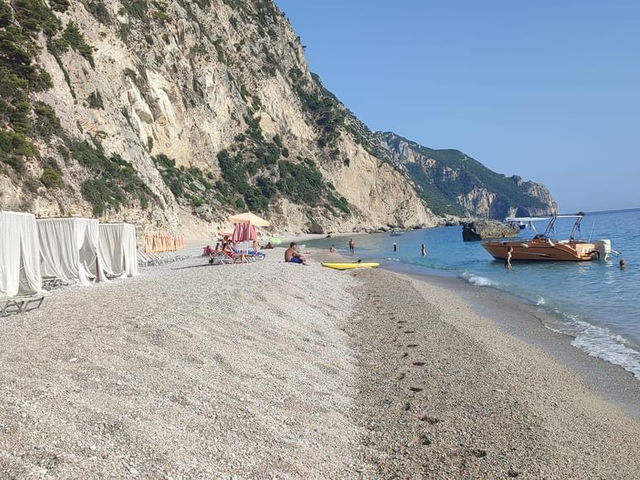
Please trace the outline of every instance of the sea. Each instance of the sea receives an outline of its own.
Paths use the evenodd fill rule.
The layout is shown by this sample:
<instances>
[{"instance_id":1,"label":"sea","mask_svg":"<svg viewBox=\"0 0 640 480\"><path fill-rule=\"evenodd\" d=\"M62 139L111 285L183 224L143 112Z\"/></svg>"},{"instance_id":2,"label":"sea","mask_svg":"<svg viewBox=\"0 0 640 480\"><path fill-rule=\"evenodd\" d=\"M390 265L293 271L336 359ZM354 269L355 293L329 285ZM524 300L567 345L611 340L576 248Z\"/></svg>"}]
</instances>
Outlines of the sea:
<instances>
[{"instance_id":1,"label":"sea","mask_svg":"<svg viewBox=\"0 0 640 480\"><path fill-rule=\"evenodd\" d=\"M328 238L306 242L308 247L328 248L333 244L339 252L348 254L347 240L352 237L356 243L355 257L363 260L380 262L382 267L418 275L456 277L479 288L496 289L506 292L538 309L547 328L571 336L573 345L591 355L619 365L640 379L640 209L629 210L586 213L582 221L581 233L576 237L586 240L610 239L615 253L608 261L572 262L514 262L513 270L505 270L503 261L496 261L484 249L481 242L462 242L462 227L442 227L409 231L397 236L385 233ZM551 238L568 239L573 223L572 219L559 219ZM536 233L530 229L520 230L519 238L530 238ZM536 222L538 230L541 234L546 226L545 222ZM628 267L622 271L619 267L619 261L624 258ZM421 256L421 243L426 244L427 256ZM397 251L393 251L393 243L397 244Z\"/></svg>"}]
</instances>

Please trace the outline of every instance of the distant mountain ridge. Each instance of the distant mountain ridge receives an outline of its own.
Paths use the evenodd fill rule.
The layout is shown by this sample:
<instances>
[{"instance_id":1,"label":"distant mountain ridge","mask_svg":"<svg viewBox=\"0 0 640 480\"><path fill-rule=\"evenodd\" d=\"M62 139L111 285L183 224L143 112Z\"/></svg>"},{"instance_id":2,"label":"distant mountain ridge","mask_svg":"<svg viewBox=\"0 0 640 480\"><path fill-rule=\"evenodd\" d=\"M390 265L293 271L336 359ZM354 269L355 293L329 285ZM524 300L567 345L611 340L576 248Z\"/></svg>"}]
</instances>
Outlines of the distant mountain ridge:
<instances>
[{"instance_id":1,"label":"distant mountain ridge","mask_svg":"<svg viewBox=\"0 0 640 480\"><path fill-rule=\"evenodd\" d=\"M559 208L545 185L530 181L523 181L521 177L514 175L509 177L495 172L461 151L453 149L431 149L391 132L375 132L376 146L381 155L407 176L414 184L417 191L432 211L438 215L475 216L502 219L508 216L547 215L557 213Z\"/></svg>"}]
</instances>

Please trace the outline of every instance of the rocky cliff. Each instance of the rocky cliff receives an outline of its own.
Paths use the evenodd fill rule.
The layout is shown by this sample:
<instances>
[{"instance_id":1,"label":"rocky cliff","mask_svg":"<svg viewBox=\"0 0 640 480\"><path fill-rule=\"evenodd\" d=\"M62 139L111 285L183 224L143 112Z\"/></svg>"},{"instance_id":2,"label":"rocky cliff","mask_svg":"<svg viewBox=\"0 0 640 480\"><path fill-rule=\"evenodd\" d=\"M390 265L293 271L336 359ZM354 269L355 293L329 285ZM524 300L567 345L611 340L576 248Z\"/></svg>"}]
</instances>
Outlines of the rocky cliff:
<instances>
[{"instance_id":1,"label":"rocky cliff","mask_svg":"<svg viewBox=\"0 0 640 480\"><path fill-rule=\"evenodd\" d=\"M529 181L524 181L518 176L507 177L492 171L474 159L457 150L436 150L425 147L391 132L380 132L375 134L378 150L389 161L407 176L415 185L421 196L434 212L440 215L452 214L462 216L484 217L501 220L508 216L532 216L553 214L558 212L558 208L549 191L544 185Z\"/></svg>"},{"instance_id":2,"label":"rocky cliff","mask_svg":"<svg viewBox=\"0 0 640 480\"><path fill-rule=\"evenodd\" d=\"M39 215L95 215L107 221L124 220L148 227L182 231L193 236L217 230L229 213L250 209L271 219L276 230L320 232L386 226L410 227L434 225L439 219L432 213L425 187L408 174L405 162L391 154L387 144L371 134L309 70L299 38L271 0L0 0L0 208L31 211ZM460 205L481 201L461 190Z\"/></svg>"},{"instance_id":3,"label":"rocky cliff","mask_svg":"<svg viewBox=\"0 0 640 480\"><path fill-rule=\"evenodd\" d=\"M108 220L123 219L140 224L200 231L223 220L231 212L250 209L269 217L277 228L293 231L347 230L381 225L432 226L436 218L395 168L368 152L345 127L346 108L309 71L302 46L286 19L270 0L177 0L173 1L63 0L0 0L1 79L0 132L0 208L32 211L41 215L93 214Z\"/></svg>"}]
</instances>

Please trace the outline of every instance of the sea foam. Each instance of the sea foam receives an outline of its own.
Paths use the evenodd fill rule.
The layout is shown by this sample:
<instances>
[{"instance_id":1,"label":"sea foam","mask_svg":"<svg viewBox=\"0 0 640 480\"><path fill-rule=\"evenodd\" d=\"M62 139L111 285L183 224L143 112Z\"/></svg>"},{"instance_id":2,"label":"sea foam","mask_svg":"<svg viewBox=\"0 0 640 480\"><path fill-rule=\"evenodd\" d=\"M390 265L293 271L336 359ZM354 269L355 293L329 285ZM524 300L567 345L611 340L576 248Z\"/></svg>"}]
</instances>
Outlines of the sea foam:
<instances>
[{"instance_id":1,"label":"sea foam","mask_svg":"<svg viewBox=\"0 0 640 480\"><path fill-rule=\"evenodd\" d=\"M485 277L465 272L460 276L464 279L469 283L478 286L498 286L499 284Z\"/></svg>"}]
</instances>

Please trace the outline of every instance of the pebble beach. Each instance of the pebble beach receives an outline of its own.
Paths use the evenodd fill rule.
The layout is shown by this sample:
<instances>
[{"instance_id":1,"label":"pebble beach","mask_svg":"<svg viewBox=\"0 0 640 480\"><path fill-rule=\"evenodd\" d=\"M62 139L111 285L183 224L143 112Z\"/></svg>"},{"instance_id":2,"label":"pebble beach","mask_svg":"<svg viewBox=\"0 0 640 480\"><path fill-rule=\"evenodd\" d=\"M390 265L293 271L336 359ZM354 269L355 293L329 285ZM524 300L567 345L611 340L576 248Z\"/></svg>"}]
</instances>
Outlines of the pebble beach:
<instances>
[{"instance_id":1,"label":"pebble beach","mask_svg":"<svg viewBox=\"0 0 640 480\"><path fill-rule=\"evenodd\" d=\"M0 353L0 478L227 478L231 479L424 478L639 478L640 470L639 420L602 396L542 349L506 332L452 290L381 269L338 272L321 267L317 251L308 267L283 263L281 249L275 249L260 263L210 266L200 257L142 270L138 277L85 288L63 288L50 293L40 309L0 321L4 349Z\"/></svg>"}]
</instances>

